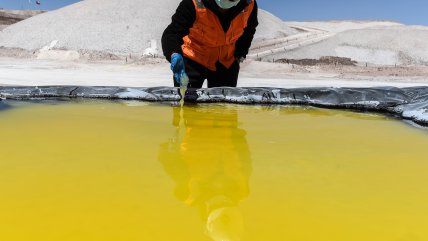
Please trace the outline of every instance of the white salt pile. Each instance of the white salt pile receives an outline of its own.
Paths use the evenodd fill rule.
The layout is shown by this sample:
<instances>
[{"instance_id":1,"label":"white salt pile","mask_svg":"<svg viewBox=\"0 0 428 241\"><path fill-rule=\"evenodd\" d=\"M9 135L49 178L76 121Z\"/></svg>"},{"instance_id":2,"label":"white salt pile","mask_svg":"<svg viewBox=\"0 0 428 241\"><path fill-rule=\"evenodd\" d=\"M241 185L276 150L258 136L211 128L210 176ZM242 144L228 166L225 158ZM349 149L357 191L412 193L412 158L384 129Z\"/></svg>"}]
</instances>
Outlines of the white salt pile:
<instances>
[{"instance_id":1,"label":"white salt pile","mask_svg":"<svg viewBox=\"0 0 428 241\"><path fill-rule=\"evenodd\" d=\"M43 11L33 10L6 10L0 9L0 31L10 25L23 20L39 14L43 13Z\"/></svg>"},{"instance_id":2,"label":"white salt pile","mask_svg":"<svg viewBox=\"0 0 428 241\"><path fill-rule=\"evenodd\" d=\"M118 54L141 53L150 46L150 41L154 39L160 40L163 29L167 26L178 4L179 0L164 0L160 1L142 0L129 0L125 1L111 0L85 0L55 11L45 13L23 21L4 29L0 37L0 46L11 47L19 47L32 50L41 48L49 44L55 40L59 40L55 48L62 48L78 50L81 49L104 51Z\"/></svg>"},{"instance_id":3,"label":"white salt pile","mask_svg":"<svg viewBox=\"0 0 428 241\"><path fill-rule=\"evenodd\" d=\"M154 39L160 48L160 41L163 31L170 22L172 16L181 0L128 0L124 1L112 0L85 0L55 11L45 13L23 21L8 27L0 33L0 46L24 48L30 50L36 50L48 45L54 41L58 41L55 48L63 48L73 50L93 50L125 55L130 54L141 54L145 52L153 53L152 49L146 50L154 45ZM257 33L256 38L268 38L288 36L298 32L294 29L287 27L281 20L261 9L259 18L260 26Z\"/></svg>"},{"instance_id":4,"label":"white salt pile","mask_svg":"<svg viewBox=\"0 0 428 241\"><path fill-rule=\"evenodd\" d=\"M255 39L268 39L285 37L299 33L299 31L295 29L290 27L284 22L280 19L272 14L264 10L260 9L259 10L259 25L256 32Z\"/></svg>"},{"instance_id":5,"label":"white salt pile","mask_svg":"<svg viewBox=\"0 0 428 241\"><path fill-rule=\"evenodd\" d=\"M335 56L351 58L361 63L365 63L381 65L428 65L428 45L425 40L428 39L428 27L414 26L391 26L389 27L379 27L373 28L352 30L341 32L334 36L322 42L277 55L275 58L290 58L294 59L311 58L319 58L323 56Z\"/></svg>"},{"instance_id":6,"label":"white salt pile","mask_svg":"<svg viewBox=\"0 0 428 241\"><path fill-rule=\"evenodd\" d=\"M161 55L160 39L163 32L181 0L85 0L55 11L44 13L12 25L0 31L0 46L26 49L31 50L38 50L55 42L55 46L49 49L90 50L123 55ZM275 52L265 58L270 59L291 58L295 59L310 58L319 58L323 56L332 56L347 57L362 63L385 65L395 65L428 64L428 46L425 41L428 37L428 27L405 26L397 23L384 21L338 21L316 22L285 22L271 14L260 9L259 14L259 25L255 38L255 44L269 39L280 40L287 36L299 34L298 28L319 30L323 30L329 39L307 46L301 43L307 38L296 39L286 51ZM73 56L78 54L74 52L70 52ZM52 51L44 54L51 55ZM272 48L278 47L272 44Z\"/></svg>"}]
</instances>

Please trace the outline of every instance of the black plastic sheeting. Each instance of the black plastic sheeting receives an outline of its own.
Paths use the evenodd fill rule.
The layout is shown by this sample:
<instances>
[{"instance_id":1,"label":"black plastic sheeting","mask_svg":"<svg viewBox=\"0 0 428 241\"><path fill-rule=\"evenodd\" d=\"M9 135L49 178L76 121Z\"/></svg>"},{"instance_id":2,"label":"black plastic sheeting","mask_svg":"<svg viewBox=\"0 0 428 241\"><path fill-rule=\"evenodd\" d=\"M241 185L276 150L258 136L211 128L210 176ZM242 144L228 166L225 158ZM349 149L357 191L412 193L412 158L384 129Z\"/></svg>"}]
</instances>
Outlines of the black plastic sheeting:
<instances>
[{"instance_id":1,"label":"black plastic sheeting","mask_svg":"<svg viewBox=\"0 0 428 241\"><path fill-rule=\"evenodd\" d=\"M327 108L334 108L371 111L389 113L414 122L421 125L428 126L428 87L411 87L407 88L385 87L363 88L297 88L293 89L273 88L237 88L222 87L206 89L188 89L184 100L194 102L219 102L249 104L270 104L293 105L308 105ZM147 101L163 101L174 102L179 101L181 97L177 88L169 87L139 88L117 87L98 87L64 86L23 87L3 86L0 90L0 97L12 99L57 98L92 98L115 99L129 99Z\"/></svg>"}]
</instances>

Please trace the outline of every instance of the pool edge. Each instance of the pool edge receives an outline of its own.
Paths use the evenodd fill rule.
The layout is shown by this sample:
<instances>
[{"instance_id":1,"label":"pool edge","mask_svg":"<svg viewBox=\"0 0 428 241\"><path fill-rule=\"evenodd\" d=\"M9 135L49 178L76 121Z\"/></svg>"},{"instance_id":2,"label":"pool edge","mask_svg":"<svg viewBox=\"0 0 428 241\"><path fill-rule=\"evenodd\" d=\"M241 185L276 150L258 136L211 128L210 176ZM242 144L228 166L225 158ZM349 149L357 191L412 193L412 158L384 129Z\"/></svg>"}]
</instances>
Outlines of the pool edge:
<instances>
[{"instance_id":1,"label":"pool edge","mask_svg":"<svg viewBox=\"0 0 428 241\"><path fill-rule=\"evenodd\" d=\"M241 104L298 105L306 105L327 108L355 110L389 113L406 120L410 120L422 126L428 126L428 86L401 88L386 86L385 87L357 88L320 87L306 88L296 88L248 87L238 88L224 87L201 89L189 89L185 97L186 101L198 103L208 103L217 102ZM94 86L0 86L0 98L20 100L42 98L81 98L114 99L136 100L156 102L174 102L179 101L181 97L178 88L170 87L138 87Z\"/></svg>"}]
</instances>

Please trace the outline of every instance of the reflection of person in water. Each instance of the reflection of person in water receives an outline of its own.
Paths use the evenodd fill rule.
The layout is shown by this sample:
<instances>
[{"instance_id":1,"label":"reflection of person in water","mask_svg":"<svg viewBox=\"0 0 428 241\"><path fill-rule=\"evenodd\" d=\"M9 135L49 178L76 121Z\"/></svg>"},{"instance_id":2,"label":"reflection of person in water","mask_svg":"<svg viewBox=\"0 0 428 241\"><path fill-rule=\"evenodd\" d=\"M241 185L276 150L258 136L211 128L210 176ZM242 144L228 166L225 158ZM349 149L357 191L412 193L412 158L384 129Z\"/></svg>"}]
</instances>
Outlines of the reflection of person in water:
<instances>
[{"instance_id":1,"label":"reflection of person in water","mask_svg":"<svg viewBox=\"0 0 428 241\"><path fill-rule=\"evenodd\" d=\"M175 136L167 143L161 145L159 158L166 171L176 182L175 193L176 197L187 205L198 208L202 217L206 222L207 234L215 241L233 241L241 239L243 232L243 224L242 215L238 207L239 202L249 195L249 177L251 173L251 162L246 137L246 132L238 127L238 118L237 111L224 109L218 111L200 107L196 108L186 107L183 114L184 124L180 127L180 108L173 108L174 113L173 124L177 129Z\"/></svg>"}]
</instances>

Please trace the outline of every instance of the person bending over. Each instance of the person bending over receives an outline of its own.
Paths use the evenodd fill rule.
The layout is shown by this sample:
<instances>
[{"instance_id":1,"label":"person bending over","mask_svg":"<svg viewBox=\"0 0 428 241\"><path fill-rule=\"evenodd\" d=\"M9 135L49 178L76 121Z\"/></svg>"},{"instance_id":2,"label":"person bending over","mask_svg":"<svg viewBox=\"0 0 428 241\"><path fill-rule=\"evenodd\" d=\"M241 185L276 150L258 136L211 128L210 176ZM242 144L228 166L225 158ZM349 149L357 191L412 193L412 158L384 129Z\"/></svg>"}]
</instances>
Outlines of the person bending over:
<instances>
[{"instance_id":1,"label":"person bending over","mask_svg":"<svg viewBox=\"0 0 428 241\"><path fill-rule=\"evenodd\" d=\"M162 46L165 57L170 62L174 77L174 87L180 86L180 75L187 74L189 78L188 88L201 88L206 78L207 79L209 88L214 87L236 87L240 68L239 64L246 58L258 24L258 9L256 0L182 0L172 18L172 22L165 30L162 37Z\"/></svg>"}]
</instances>

